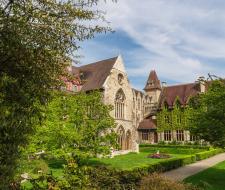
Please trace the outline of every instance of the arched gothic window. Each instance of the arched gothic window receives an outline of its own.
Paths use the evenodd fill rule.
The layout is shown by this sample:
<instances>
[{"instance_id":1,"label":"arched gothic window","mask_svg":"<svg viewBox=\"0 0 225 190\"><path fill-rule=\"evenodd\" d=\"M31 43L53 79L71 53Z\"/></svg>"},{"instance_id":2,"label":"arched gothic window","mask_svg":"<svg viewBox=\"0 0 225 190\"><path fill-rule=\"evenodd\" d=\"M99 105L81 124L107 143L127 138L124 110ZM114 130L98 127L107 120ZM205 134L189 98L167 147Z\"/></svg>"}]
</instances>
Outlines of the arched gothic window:
<instances>
[{"instance_id":1,"label":"arched gothic window","mask_svg":"<svg viewBox=\"0 0 225 190\"><path fill-rule=\"evenodd\" d=\"M116 93L115 102L115 118L119 119L123 119L125 118L124 114L125 110L125 95L122 89L121 89Z\"/></svg>"}]
</instances>

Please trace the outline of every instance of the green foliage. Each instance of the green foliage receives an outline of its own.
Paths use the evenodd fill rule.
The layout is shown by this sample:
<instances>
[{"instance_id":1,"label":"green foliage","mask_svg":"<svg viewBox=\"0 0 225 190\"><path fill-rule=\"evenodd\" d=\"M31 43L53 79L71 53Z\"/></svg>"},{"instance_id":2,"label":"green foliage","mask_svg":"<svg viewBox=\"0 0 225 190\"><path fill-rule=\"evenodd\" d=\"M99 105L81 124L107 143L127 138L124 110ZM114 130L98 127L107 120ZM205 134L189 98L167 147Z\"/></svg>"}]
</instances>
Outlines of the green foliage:
<instances>
[{"instance_id":1,"label":"green foliage","mask_svg":"<svg viewBox=\"0 0 225 190\"><path fill-rule=\"evenodd\" d=\"M213 156L220 153L224 152L224 150L222 149L212 149L207 151L196 153L196 160L202 160Z\"/></svg>"},{"instance_id":2,"label":"green foliage","mask_svg":"<svg viewBox=\"0 0 225 190\"><path fill-rule=\"evenodd\" d=\"M204 151L208 151L206 149L190 148L192 147L186 148L188 147L184 148L180 146L181 147L178 147L174 146L176 147L168 146L169 147L163 146L165 147L142 147L139 149L143 152L145 152L156 153L158 149L161 152L159 153L171 154L178 155L176 154L183 155L189 155L197 153Z\"/></svg>"},{"instance_id":3,"label":"green foliage","mask_svg":"<svg viewBox=\"0 0 225 190\"><path fill-rule=\"evenodd\" d=\"M189 145L179 144L181 145L165 144L160 145L156 144L141 144L139 145L141 149L146 147L150 147L161 148L170 148L185 149L202 149L209 150L210 148L210 146L206 145L195 145L193 144Z\"/></svg>"},{"instance_id":4,"label":"green foliage","mask_svg":"<svg viewBox=\"0 0 225 190\"><path fill-rule=\"evenodd\" d=\"M194 186L189 184L185 184L181 182L177 182L170 180L167 179L162 177L161 175L155 173L150 175L149 175L143 178L140 183L139 188L141 190L196 190L200 189Z\"/></svg>"},{"instance_id":5,"label":"green foliage","mask_svg":"<svg viewBox=\"0 0 225 190\"><path fill-rule=\"evenodd\" d=\"M30 140L30 145L28 151L31 154L36 152L45 151L49 156L49 154L55 157L61 157L66 158L66 155L72 154L79 157L84 156L95 156L98 154L109 154L111 146L115 146L116 142L116 135L113 129L115 126L114 120L109 113L111 111L112 107L103 104L101 93L96 91L88 94L81 93L77 94L69 94L61 92L55 94L46 111L45 116L45 120L42 125L37 127L36 133Z\"/></svg>"},{"instance_id":6,"label":"green foliage","mask_svg":"<svg viewBox=\"0 0 225 190\"><path fill-rule=\"evenodd\" d=\"M45 182L44 189L48 185L47 181L51 179L54 183L60 186L63 184L69 187L81 188L90 183L89 174L89 166L87 166L87 162L90 157L95 157L99 154L104 155L110 153L110 148L116 146L116 135L114 131L115 124L113 119L109 113L112 109L112 107L104 104L102 101L102 96L101 92L95 91L87 94L83 93L75 94L60 92L55 92L53 98L45 112L45 120L42 125L37 127L35 135L30 138L30 144L27 148L24 154L37 159L37 152L44 152L45 159L54 161L53 163L49 162L49 167L54 168L50 165L55 165L55 159L64 159L64 173L60 179L56 179L54 175L32 178L31 182L33 188L41 184L41 181ZM62 165L61 161L59 164Z\"/></svg>"},{"instance_id":7,"label":"green foliage","mask_svg":"<svg viewBox=\"0 0 225 190\"><path fill-rule=\"evenodd\" d=\"M0 189L8 189L9 180L12 180L16 165L16 159L20 156L19 148L27 143L27 137L33 133L33 126L36 126L42 117L42 105L46 105L50 98L51 91L61 85L61 77L66 75L65 71L68 64L75 53L74 51L79 48L79 42L93 37L95 33L107 32L110 28L98 26L99 20L104 20L104 16L100 11L96 10L97 6L91 7L100 1L96 0L86 1L85 0L73 1L37 0L32 1L28 0L4 0L0 2L0 101Z\"/></svg>"},{"instance_id":8,"label":"green foliage","mask_svg":"<svg viewBox=\"0 0 225 190\"><path fill-rule=\"evenodd\" d=\"M141 178L154 172L158 172L170 170L188 164L192 163L196 161L196 155L201 151L206 151L196 149L190 150L186 148L180 150L176 148L158 148L162 152L169 152L173 157L169 159L155 159L147 158L147 155L152 152L156 152L157 148L148 148L141 148L141 152L138 154L133 153L125 155L117 156L111 159L108 158L106 163L106 158L95 160L99 162L84 165L81 167L77 166L76 162L71 161L66 167L63 174L62 174L56 178L54 175L48 175L37 178L30 181L36 186L45 184L45 189L49 188L50 185L56 187L63 189L127 189L138 189ZM118 164L124 165L129 163L133 166L136 165L136 167L130 168L121 168ZM151 183L155 184L156 180ZM50 183L46 182L50 179ZM110 161L112 165L110 167Z\"/></svg>"},{"instance_id":9,"label":"green foliage","mask_svg":"<svg viewBox=\"0 0 225 190\"><path fill-rule=\"evenodd\" d=\"M189 125L191 126L190 128L192 133L195 134L206 141L215 146L224 147L225 147L225 91L225 81L221 80L215 80L217 81L212 81L207 92L196 97L192 99L191 106L191 112Z\"/></svg>"},{"instance_id":10,"label":"green foliage","mask_svg":"<svg viewBox=\"0 0 225 190\"><path fill-rule=\"evenodd\" d=\"M125 155L116 156L116 157L110 159L110 158L95 159L90 163L97 165L104 165L110 168L113 168L121 170L128 171L139 170L143 168L148 168L150 167L151 172L158 171L160 171L162 167L158 165L163 164L165 163L163 162L169 162L170 164L170 161L175 164L174 162L179 165L183 165L187 163L191 163L198 159L201 152L205 152L201 155L208 155L208 157L212 156L221 152L223 151L220 149L213 149L211 148L199 149L187 147L186 148L178 147L150 147L146 146L148 147L141 147L140 149L140 153L138 154L132 153ZM149 154L157 153L158 149L160 153L168 154L172 157L168 159L159 159L147 158ZM156 166L156 170L154 170L155 168ZM167 170L169 169L164 169Z\"/></svg>"},{"instance_id":11,"label":"green foliage","mask_svg":"<svg viewBox=\"0 0 225 190\"><path fill-rule=\"evenodd\" d=\"M160 153L168 154L172 157L166 160L172 159L185 157L189 155L192 155L199 152L205 151L205 149L195 149L176 147L140 147L140 153L131 153L124 155L115 156L114 158L109 158L93 159L91 160L91 164L98 165L103 165L108 166L108 167L122 170L131 171L138 168L147 167L150 165L152 165L156 164L160 162L164 162L165 160L166 159L158 159L148 158L148 155L151 154L156 153L159 149Z\"/></svg>"},{"instance_id":12,"label":"green foliage","mask_svg":"<svg viewBox=\"0 0 225 190\"><path fill-rule=\"evenodd\" d=\"M174 130L181 129L183 130L188 129L189 125L188 124L188 120L190 113L189 105L184 108L179 104L179 99L177 98L175 102L177 103L172 107L174 108L169 108L166 106L163 107L157 115L157 131L162 132L160 131L169 130Z\"/></svg>"}]
</instances>

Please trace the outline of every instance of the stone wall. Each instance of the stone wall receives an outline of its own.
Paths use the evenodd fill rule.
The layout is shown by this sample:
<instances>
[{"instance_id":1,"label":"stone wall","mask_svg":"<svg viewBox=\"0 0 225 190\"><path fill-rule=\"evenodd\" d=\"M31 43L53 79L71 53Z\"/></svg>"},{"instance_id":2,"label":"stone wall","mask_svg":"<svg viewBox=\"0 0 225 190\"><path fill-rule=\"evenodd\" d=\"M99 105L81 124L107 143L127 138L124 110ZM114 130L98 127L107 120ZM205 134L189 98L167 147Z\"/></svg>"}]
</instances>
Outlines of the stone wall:
<instances>
[{"instance_id":1,"label":"stone wall","mask_svg":"<svg viewBox=\"0 0 225 190\"><path fill-rule=\"evenodd\" d=\"M121 88L125 95L124 118L122 119L116 119L115 116L115 109L110 113L113 118L115 118L115 120L117 124L116 131L118 130L120 126L122 126L126 135L129 131L131 134L131 150L133 151L137 151L137 135L136 126L133 124L135 123L132 112L133 108L133 95L131 86L129 82L127 74L125 70L122 58L119 56L117 60L112 69L110 74L106 80L103 86L104 88L104 103L107 104L115 106L115 98L117 93ZM119 74L123 76L122 82L118 80L118 76Z\"/></svg>"}]
</instances>

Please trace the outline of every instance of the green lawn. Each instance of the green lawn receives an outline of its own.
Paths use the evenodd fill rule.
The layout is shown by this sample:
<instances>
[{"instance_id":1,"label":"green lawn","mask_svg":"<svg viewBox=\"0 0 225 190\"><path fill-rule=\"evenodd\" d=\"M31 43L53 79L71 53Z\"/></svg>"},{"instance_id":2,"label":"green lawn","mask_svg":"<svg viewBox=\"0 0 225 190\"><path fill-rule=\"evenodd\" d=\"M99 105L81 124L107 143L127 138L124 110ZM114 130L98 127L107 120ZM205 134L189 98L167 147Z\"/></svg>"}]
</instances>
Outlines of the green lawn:
<instances>
[{"instance_id":1,"label":"green lawn","mask_svg":"<svg viewBox=\"0 0 225 190\"><path fill-rule=\"evenodd\" d=\"M168 148L156 147L141 147L140 149L140 153L131 153L124 155L116 156L113 158L101 158L103 159L97 158L93 159L89 162L90 164L105 165L109 167L110 167L123 170L131 170L136 168L150 165L159 162L165 161L166 159L157 159L147 158L148 155L152 153L156 153L159 149L160 153L164 153L168 154L172 157L167 159L187 157L186 156L194 154L199 152L206 151L203 149L199 149L185 148L179 147L181 148L166 147ZM30 173L34 178L37 174L37 170L42 170L48 173L52 172L53 175L57 177L63 176L63 161L57 160L35 160L30 162L24 161L24 163L21 163L21 167L17 170L20 174L26 172ZM28 189L32 187L30 183L29 182L24 184Z\"/></svg>"},{"instance_id":2,"label":"green lawn","mask_svg":"<svg viewBox=\"0 0 225 190\"><path fill-rule=\"evenodd\" d=\"M187 178L183 181L197 185L204 188L204 190L224 190L225 188L225 161L222 162L212 167L197 174Z\"/></svg>"},{"instance_id":3,"label":"green lawn","mask_svg":"<svg viewBox=\"0 0 225 190\"><path fill-rule=\"evenodd\" d=\"M167 159L169 159L185 157L185 156L197 153L205 150L203 149L192 149L172 148L167 148L147 147L143 147L141 148L140 149L140 153L131 153L124 155L115 156L114 158L93 159L92 162L93 163L103 164L113 168L125 170L131 170L140 167L144 166L148 166L149 164L153 164L155 163L164 161L166 159L157 159L147 158L147 156L151 153L156 153L158 149L161 153L166 153L168 154L172 157Z\"/></svg>"}]
</instances>

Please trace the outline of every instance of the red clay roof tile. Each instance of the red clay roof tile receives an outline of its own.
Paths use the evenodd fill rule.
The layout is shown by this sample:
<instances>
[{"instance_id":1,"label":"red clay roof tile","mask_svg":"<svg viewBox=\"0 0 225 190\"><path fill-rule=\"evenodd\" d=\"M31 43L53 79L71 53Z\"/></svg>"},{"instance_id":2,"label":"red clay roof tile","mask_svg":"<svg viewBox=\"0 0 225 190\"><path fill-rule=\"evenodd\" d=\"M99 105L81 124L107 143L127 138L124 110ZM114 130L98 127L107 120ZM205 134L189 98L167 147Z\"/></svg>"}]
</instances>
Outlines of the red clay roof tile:
<instances>
[{"instance_id":1,"label":"red clay roof tile","mask_svg":"<svg viewBox=\"0 0 225 190\"><path fill-rule=\"evenodd\" d=\"M200 93L200 88L199 83L191 83L187 84L183 84L179 85L169 86L163 88L162 91L160 99L160 107L162 107L165 102L167 103L169 107L173 107L177 98L178 98L179 101L181 105L185 106L188 102L189 98L196 95Z\"/></svg>"}]
</instances>

